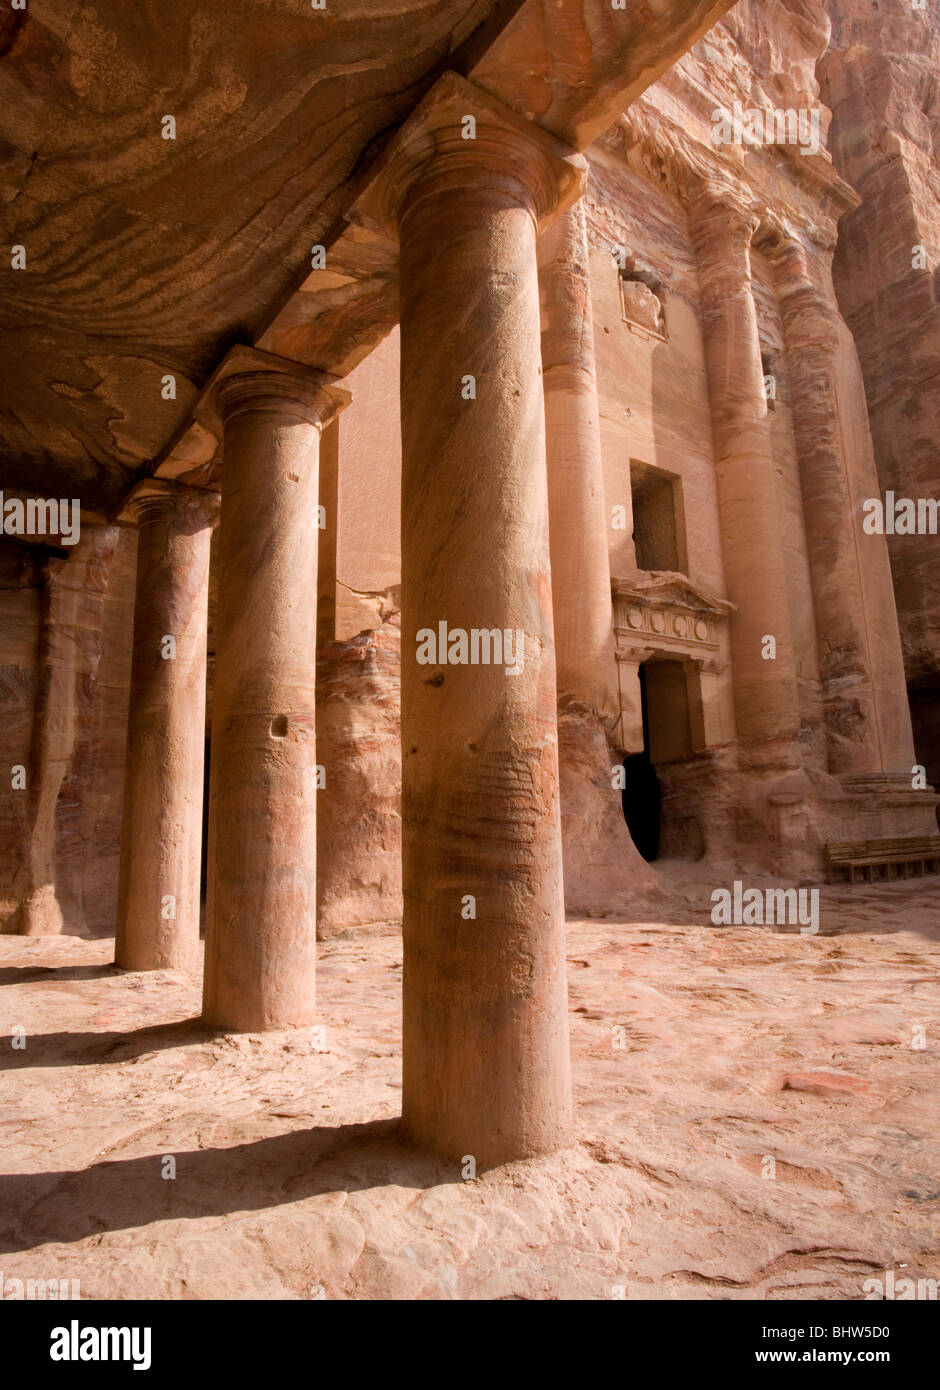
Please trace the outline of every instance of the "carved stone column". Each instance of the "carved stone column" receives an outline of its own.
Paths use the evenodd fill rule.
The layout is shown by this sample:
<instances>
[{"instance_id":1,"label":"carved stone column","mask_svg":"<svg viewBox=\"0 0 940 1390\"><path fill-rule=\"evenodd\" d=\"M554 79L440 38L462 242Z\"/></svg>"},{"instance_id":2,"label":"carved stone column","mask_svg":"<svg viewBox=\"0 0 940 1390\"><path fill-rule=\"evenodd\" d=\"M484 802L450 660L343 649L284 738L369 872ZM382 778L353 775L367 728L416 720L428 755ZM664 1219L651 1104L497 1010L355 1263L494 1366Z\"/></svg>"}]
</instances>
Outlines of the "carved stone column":
<instances>
[{"instance_id":1,"label":"carved stone column","mask_svg":"<svg viewBox=\"0 0 940 1390\"><path fill-rule=\"evenodd\" d=\"M862 534L860 523L864 499L881 495L865 420L865 441L859 441L844 414L853 407L846 375L855 346L839 312L831 279L831 253L817 247L813 256L798 238L782 234L769 252L778 272L778 294L784 326L794 426L799 456L804 518L812 579L830 771L838 775L902 774L909 781L913 750L903 666L885 537Z\"/></svg>"},{"instance_id":2,"label":"carved stone column","mask_svg":"<svg viewBox=\"0 0 940 1390\"><path fill-rule=\"evenodd\" d=\"M204 994L204 1016L210 1024L236 1032L311 1025L315 1016L316 796L315 716L318 460L320 431L351 398L324 375L254 350L234 349L211 386L223 423L222 503L219 538L220 579L213 700Z\"/></svg>"},{"instance_id":3,"label":"carved stone column","mask_svg":"<svg viewBox=\"0 0 940 1390\"><path fill-rule=\"evenodd\" d=\"M462 79L448 73L398 134L358 207L359 217L398 227L401 249L402 428L402 671L404 974L404 1122L411 1137L458 1159L470 1154L483 1166L552 1149L569 1138L571 1115L558 783L556 704L536 244L540 221L580 193L585 162L539 129L522 122ZM465 645L475 629L511 634L524 660L475 661ZM426 642L444 623L451 636L435 655Z\"/></svg>"},{"instance_id":4,"label":"carved stone column","mask_svg":"<svg viewBox=\"0 0 940 1390\"><path fill-rule=\"evenodd\" d=\"M619 793L612 784L608 730L616 723L620 706L614 648L611 580L598 407L588 251L583 201L562 214L541 236L538 246L542 360L546 419L550 549L556 651L565 900L572 913L617 909L639 890L654 886L656 879L636 850L624 823Z\"/></svg>"},{"instance_id":5,"label":"carved stone column","mask_svg":"<svg viewBox=\"0 0 940 1390\"><path fill-rule=\"evenodd\" d=\"M545 400L551 561L558 693L612 719L617 715L617 700L610 568L600 435L588 253L583 202L579 202L559 217L541 236L538 246L542 360Z\"/></svg>"},{"instance_id":6,"label":"carved stone column","mask_svg":"<svg viewBox=\"0 0 940 1390\"><path fill-rule=\"evenodd\" d=\"M799 767L800 718L785 570L780 536L780 519L755 306L750 285L750 243L759 221L758 214L736 204L727 192L707 187L695 197L690 216L697 255L706 359L714 433L720 524L728 599L736 606L730 620L736 724L743 766ZM762 656L767 636L775 638L775 660Z\"/></svg>"},{"instance_id":7,"label":"carved stone column","mask_svg":"<svg viewBox=\"0 0 940 1390\"><path fill-rule=\"evenodd\" d=\"M152 478L137 485L126 502L120 519L136 522L138 533L137 585L124 795L115 964L128 970L197 969L199 962L200 892L205 729L207 608L211 530L218 513L218 494Z\"/></svg>"}]
</instances>

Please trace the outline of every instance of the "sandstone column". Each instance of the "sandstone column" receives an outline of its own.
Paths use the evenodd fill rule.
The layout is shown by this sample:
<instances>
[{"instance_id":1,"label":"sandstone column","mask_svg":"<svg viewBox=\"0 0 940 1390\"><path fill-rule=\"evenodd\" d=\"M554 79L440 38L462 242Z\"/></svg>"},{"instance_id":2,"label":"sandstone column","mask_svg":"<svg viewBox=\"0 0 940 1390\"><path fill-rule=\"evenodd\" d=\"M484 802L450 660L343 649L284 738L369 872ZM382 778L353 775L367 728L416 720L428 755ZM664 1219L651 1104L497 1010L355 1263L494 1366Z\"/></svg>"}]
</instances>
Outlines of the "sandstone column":
<instances>
[{"instance_id":1,"label":"sandstone column","mask_svg":"<svg viewBox=\"0 0 940 1390\"><path fill-rule=\"evenodd\" d=\"M322 374L251 349L235 348L211 385L223 424L222 503L219 538L220 580L213 701L204 993L204 1017L209 1024L238 1032L310 1025L314 1019L316 795L315 722L318 463L320 431L350 398Z\"/></svg>"},{"instance_id":2,"label":"sandstone column","mask_svg":"<svg viewBox=\"0 0 940 1390\"><path fill-rule=\"evenodd\" d=\"M121 518L136 521L138 532L137 585L125 779L115 963L128 970L197 969L199 962L200 895L206 687L206 634L211 529L219 508L217 494L152 477L134 487Z\"/></svg>"},{"instance_id":3,"label":"sandstone column","mask_svg":"<svg viewBox=\"0 0 940 1390\"><path fill-rule=\"evenodd\" d=\"M759 221L758 214L735 203L728 192L707 187L693 200L691 227L697 255L707 368L715 445L720 524L728 598L737 606L730 618L736 724L743 763L755 766L797 767L800 719L785 570L779 534L780 521L756 313L750 282L750 243ZM763 640L770 635L776 640L776 659L762 657Z\"/></svg>"},{"instance_id":4,"label":"sandstone column","mask_svg":"<svg viewBox=\"0 0 940 1390\"><path fill-rule=\"evenodd\" d=\"M612 910L638 889L650 887L655 880L631 841L610 775L614 761L606 736L620 713L617 666L614 654L612 594L597 391L587 239L583 201L562 214L541 236L538 247L542 359L546 422L550 548L556 652L565 897L570 912Z\"/></svg>"},{"instance_id":5,"label":"sandstone column","mask_svg":"<svg viewBox=\"0 0 940 1390\"><path fill-rule=\"evenodd\" d=\"M458 1159L468 1155L484 1166L549 1150L568 1139L571 1119L551 586L536 245L539 223L560 202L579 196L585 162L542 131L518 119L460 78L447 74L397 136L358 207L359 217L398 224L401 248L402 425L402 614L404 1122L412 1138ZM473 664L460 650L475 629L523 634L524 662L514 675L505 661ZM451 636L429 665L416 660L423 636L445 624Z\"/></svg>"},{"instance_id":6,"label":"sandstone column","mask_svg":"<svg viewBox=\"0 0 940 1390\"><path fill-rule=\"evenodd\" d=\"M606 718L615 718L618 711L613 635L612 597L594 349L594 341L584 205L580 202L560 216L543 234L538 245L542 359L545 401L551 562L558 696L575 700Z\"/></svg>"},{"instance_id":7,"label":"sandstone column","mask_svg":"<svg viewBox=\"0 0 940 1390\"><path fill-rule=\"evenodd\" d=\"M820 248L814 257L799 239L782 233L771 253L778 271L778 295L784 325L795 434L798 447L804 518L812 578L825 708L829 769L834 775L861 776L902 772L909 781L913 742L897 728L908 705L885 539L860 534L859 519L864 498L881 495L870 450L868 459L846 449L839 384L845 377L845 357L855 348L839 313L831 280L831 253Z\"/></svg>"}]
</instances>

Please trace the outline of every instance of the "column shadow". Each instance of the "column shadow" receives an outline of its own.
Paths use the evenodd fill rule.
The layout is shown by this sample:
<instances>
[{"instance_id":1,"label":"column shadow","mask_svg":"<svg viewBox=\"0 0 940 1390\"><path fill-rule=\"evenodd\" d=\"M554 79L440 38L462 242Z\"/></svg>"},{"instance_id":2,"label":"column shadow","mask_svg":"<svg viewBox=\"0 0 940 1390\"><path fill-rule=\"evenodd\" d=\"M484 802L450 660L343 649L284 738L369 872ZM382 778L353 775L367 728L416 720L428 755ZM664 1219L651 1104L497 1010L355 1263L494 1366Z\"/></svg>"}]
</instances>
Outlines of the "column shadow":
<instances>
[{"instance_id":1,"label":"column shadow","mask_svg":"<svg viewBox=\"0 0 940 1390\"><path fill-rule=\"evenodd\" d=\"M187 1046L219 1036L218 1030L211 1029L198 1017L149 1026L134 1031L62 1032L26 1035L26 1048L0 1047L0 1071L101 1064L110 1062L122 1063L149 1053L177 1046Z\"/></svg>"},{"instance_id":2,"label":"column shadow","mask_svg":"<svg viewBox=\"0 0 940 1390\"><path fill-rule=\"evenodd\" d=\"M0 1253L9 1254L47 1243L70 1243L105 1232L137 1229L158 1221L192 1219L263 1210L327 1193L369 1190L388 1185L424 1189L461 1181L459 1165L412 1147L402 1136L398 1118L332 1127L319 1126L222 1148L175 1152L176 1179L163 1178L165 1154L98 1163L84 1170L0 1176Z\"/></svg>"},{"instance_id":3,"label":"column shadow","mask_svg":"<svg viewBox=\"0 0 940 1390\"><path fill-rule=\"evenodd\" d=\"M0 967L0 986L7 985L25 984L43 980L58 982L103 979L124 973L111 963L89 966L64 966L50 967L29 965Z\"/></svg>"}]
</instances>

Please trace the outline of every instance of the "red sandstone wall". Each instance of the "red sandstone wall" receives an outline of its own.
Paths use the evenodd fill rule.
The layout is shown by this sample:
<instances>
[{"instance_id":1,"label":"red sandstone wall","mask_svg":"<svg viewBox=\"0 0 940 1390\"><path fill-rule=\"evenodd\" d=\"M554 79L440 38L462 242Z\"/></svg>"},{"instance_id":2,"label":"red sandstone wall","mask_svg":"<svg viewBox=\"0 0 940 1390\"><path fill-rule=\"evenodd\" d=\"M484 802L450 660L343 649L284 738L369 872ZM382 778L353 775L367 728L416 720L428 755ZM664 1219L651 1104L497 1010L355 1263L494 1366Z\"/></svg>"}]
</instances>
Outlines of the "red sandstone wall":
<instances>
[{"instance_id":1,"label":"red sandstone wall","mask_svg":"<svg viewBox=\"0 0 940 1390\"><path fill-rule=\"evenodd\" d=\"M661 469L680 478L687 577L710 593L723 597L725 586L718 521L711 420L698 306L698 285L685 208L664 189L626 170L615 147L601 141L592 151L591 181L587 195L598 386L612 576L623 579L637 574L632 532L631 459ZM664 290L668 343L642 338L622 318L618 272L610 250L620 244L629 247L641 264L661 280ZM723 644L719 659L726 664L719 691L721 742L730 742L734 736L728 648ZM612 507L626 507L626 530L615 529Z\"/></svg>"},{"instance_id":2,"label":"red sandstone wall","mask_svg":"<svg viewBox=\"0 0 940 1390\"><path fill-rule=\"evenodd\" d=\"M346 642L330 642L319 649L317 669L317 763L323 770L324 784L317 794L317 929L321 939L364 923L401 919L401 871L400 620L395 614L373 631L363 632Z\"/></svg>"},{"instance_id":3,"label":"red sandstone wall","mask_svg":"<svg viewBox=\"0 0 940 1390\"><path fill-rule=\"evenodd\" d=\"M57 762L49 783L56 801L50 875L66 932L113 933L116 905L136 554L136 533L115 527L84 525L80 543L54 562L69 624L61 626L53 659L58 669L67 669L66 679L57 683L46 711ZM39 647L44 605L40 550L5 543L0 546L0 856L0 930L15 930L30 833L30 791L49 773L38 751L37 708ZM11 791L9 767L16 762L27 768L27 790Z\"/></svg>"},{"instance_id":4,"label":"red sandstone wall","mask_svg":"<svg viewBox=\"0 0 940 1390\"><path fill-rule=\"evenodd\" d=\"M327 507L327 530L335 525L335 624L332 636L344 642L364 630L380 626L387 591L400 583L400 508L401 458L399 333L397 329L344 381L354 398L332 427L338 464L334 519L329 514L329 499L322 499ZM325 550L329 566L329 539Z\"/></svg>"},{"instance_id":5,"label":"red sandstone wall","mask_svg":"<svg viewBox=\"0 0 940 1390\"><path fill-rule=\"evenodd\" d=\"M29 767L36 685L39 634L41 578L36 553L26 547L0 540L0 933L12 926L17 904L16 883L25 850L27 799L25 791L14 791L11 785L11 770L14 765Z\"/></svg>"},{"instance_id":6,"label":"red sandstone wall","mask_svg":"<svg viewBox=\"0 0 940 1390\"><path fill-rule=\"evenodd\" d=\"M824 97L833 111L831 146L835 164L864 200L860 208L842 218L834 275L841 306L859 348L881 486L907 498L940 497L940 283L940 13L934 4L917 13L906 0L882 0L876 8L862 0L826 0L833 27L830 49L818 67ZM890 536L889 545L918 753L934 783L940 782L940 573L937 536ZM926 249L926 268L913 268L913 249L919 245Z\"/></svg>"},{"instance_id":7,"label":"red sandstone wall","mask_svg":"<svg viewBox=\"0 0 940 1390\"><path fill-rule=\"evenodd\" d=\"M88 594L88 632L80 681L80 719L71 778L61 804L58 827L57 854L59 879L64 900L74 906L75 920L91 935L111 935L114 930L117 896L125 753L136 578L136 530L112 527L113 547L95 577L96 588Z\"/></svg>"}]
</instances>

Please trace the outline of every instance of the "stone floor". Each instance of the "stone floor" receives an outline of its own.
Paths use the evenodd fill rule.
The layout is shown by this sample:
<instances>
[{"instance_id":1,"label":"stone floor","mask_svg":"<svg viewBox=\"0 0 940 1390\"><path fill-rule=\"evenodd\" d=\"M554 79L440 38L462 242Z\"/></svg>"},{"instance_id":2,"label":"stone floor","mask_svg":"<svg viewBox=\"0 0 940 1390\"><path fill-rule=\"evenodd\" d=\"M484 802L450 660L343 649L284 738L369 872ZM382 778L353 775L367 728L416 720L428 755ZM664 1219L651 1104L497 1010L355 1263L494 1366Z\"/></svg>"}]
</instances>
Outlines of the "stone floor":
<instances>
[{"instance_id":1,"label":"stone floor","mask_svg":"<svg viewBox=\"0 0 940 1390\"><path fill-rule=\"evenodd\" d=\"M124 975L110 968L111 943L105 940L0 938L0 1036L25 1027L25 1050L0 1042L0 1277L79 1278L83 1298L298 1298L749 1299L862 1298L864 1280L890 1269L929 1279L940 1276L940 880L823 890L821 935L710 925L701 890L663 922L578 921L569 924L572 1043L579 1120L578 1143L549 1159L517 1163L464 1182L458 1166L407 1149L395 1137L400 1095L400 942L391 927L372 928L322 946L319 976L323 1031L308 1035L211 1036L197 1025L198 983L174 973ZM912 1046L925 1025L926 1048Z\"/></svg>"}]
</instances>

